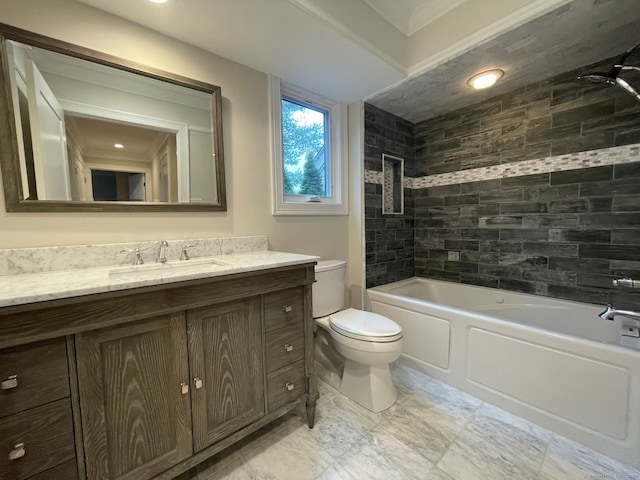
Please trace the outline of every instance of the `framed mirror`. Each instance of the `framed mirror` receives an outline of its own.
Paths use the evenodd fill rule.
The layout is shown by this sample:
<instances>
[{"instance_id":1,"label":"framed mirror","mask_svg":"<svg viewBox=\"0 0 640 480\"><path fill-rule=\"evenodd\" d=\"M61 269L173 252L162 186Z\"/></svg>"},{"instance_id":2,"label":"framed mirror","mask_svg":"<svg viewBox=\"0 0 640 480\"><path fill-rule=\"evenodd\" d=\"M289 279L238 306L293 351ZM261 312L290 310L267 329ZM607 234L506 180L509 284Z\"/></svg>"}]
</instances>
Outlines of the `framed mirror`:
<instances>
[{"instance_id":1,"label":"framed mirror","mask_svg":"<svg viewBox=\"0 0 640 480\"><path fill-rule=\"evenodd\" d=\"M0 117L0 161L7 212L134 211L226 211L220 87L165 72L0 23Z\"/></svg>"}]
</instances>

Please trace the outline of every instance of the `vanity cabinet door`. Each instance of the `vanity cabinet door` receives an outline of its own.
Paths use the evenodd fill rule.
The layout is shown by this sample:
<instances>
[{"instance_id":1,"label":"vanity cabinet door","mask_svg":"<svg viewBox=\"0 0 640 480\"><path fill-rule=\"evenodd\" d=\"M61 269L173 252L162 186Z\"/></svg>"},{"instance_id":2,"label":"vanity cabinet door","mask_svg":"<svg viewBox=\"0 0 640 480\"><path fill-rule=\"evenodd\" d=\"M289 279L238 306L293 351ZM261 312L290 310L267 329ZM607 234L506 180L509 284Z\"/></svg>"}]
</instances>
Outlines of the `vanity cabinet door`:
<instances>
[{"instance_id":1,"label":"vanity cabinet door","mask_svg":"<svg viewBox=\"0 0 640 480\"><path fill-rule=\"evenodd\" d=\"M187 316L188 345L192 384L192 401L194 448L198 451L229 435L263 416L265 409L262 329L260 296L239 300L188 311Z\"/></svg>"},{"instance_id":2,"label":"vanity cabinet door","mask_svg":"<svg viewBox=\"0 0 640 480\"><path fill-rule=\"evenodd\" d=\"M174 313L124 325L84 333L76 335L78 375L86 467L88 479L143 480L151 478L192 455L189 379L184 313Z\"/></svg>"}]
</instances>

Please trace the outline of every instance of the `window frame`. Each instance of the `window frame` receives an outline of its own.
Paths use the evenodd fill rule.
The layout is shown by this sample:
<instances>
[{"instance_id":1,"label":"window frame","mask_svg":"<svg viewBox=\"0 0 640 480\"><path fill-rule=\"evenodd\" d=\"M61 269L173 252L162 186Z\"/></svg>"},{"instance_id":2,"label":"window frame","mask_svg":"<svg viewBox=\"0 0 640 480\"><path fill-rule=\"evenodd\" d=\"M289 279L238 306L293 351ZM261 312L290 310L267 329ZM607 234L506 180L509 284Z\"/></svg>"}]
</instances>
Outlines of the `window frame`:
<instances>
[{"instance_id":1,"label":"window frame","mask_svg":"<svg viewBox=\"0 0 640 480\"><path fill-rule=\"evenodd\" d=\"M345 105L285 82L274 76L269 76L269 107L271 119L272 181L272 212L273 216L286 215L348 215L348 202L347 177L348 173L347 150L347 109ZM283 97L327 111L329 116L329 133L325 136L329 136L330 180L331 197L315 197L310 201L310 196L284 193L284 174L282 132L282 111L281 102Z\"/></svg>"}]
</instances>

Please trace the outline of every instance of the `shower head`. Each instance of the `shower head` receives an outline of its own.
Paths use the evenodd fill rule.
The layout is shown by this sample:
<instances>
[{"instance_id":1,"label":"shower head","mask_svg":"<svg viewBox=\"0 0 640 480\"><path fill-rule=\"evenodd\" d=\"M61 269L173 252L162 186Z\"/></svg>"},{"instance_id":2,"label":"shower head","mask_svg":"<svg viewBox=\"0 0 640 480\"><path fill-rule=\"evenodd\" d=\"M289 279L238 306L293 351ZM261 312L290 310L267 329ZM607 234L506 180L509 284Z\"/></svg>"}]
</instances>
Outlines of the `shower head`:
<instances>
[{"instance_id":1,"label":"shower head","mask_svg":"<svg viewBox=\"0 0 640 480\"><path fill-rule=\"evenodd\" d=\"M640 100L640 93L632 86L625 80L619 77L617 78L616 79L616 84L620 86L630 94L636 98L636 99Z\"/></svg>"},{"instance_id":2,"label":"shower head","mask_svg":"<svg viewBox=\"0 0 640 480\"><path fill-rule=\"evenodd\" d=\"M578 79L588 81L592 83L598 84L602 84L615 85L616 83L616 76L612 76L610 72L595 72L579 76L578 75Z\"/></svg>"},{"instance_id":3,"label":"shower head","mask_svg":"<svg viewBox=\"0 0 640 480\"><path fill-rule=\"evenodd\" d=\"M640 100L640 95L634 87L630 85L627 81L619 77L620 72L623 70L640 70L638 67L626 65L624 63L630 54L640 47L640 43L639 43L623 54L616 60L611 68L608 72L593 72L578 76L578 80L585 80L595 84L608 85L619 85L630 94Z\"/></svg>"}]
</instances>

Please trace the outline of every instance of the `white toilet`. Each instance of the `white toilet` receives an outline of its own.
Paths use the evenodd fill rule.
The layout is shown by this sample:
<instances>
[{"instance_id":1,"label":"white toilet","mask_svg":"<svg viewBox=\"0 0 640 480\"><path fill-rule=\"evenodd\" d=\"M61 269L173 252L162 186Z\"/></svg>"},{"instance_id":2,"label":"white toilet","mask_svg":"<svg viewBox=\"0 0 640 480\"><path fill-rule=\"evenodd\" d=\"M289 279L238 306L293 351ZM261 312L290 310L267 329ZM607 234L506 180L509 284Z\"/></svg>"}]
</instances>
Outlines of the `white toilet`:
<instances>
[{"instance_id":1,"label":"white toilet","mask_svg":"<svg viewBox=\"0 0 640 480\"><path fill-rule=\"evenodd\" d=\"M373 412L379 412L388 408L396 401L397 393L392 383L389 364L399 358L402 350L402 328L390 319L381 315L351 308L344 310L346 262L338 260L320 260L315 268L316 281L313 285L313 310L315 337L315 358L318 375L345 395Z\"/></svg>"}]
</instances>

